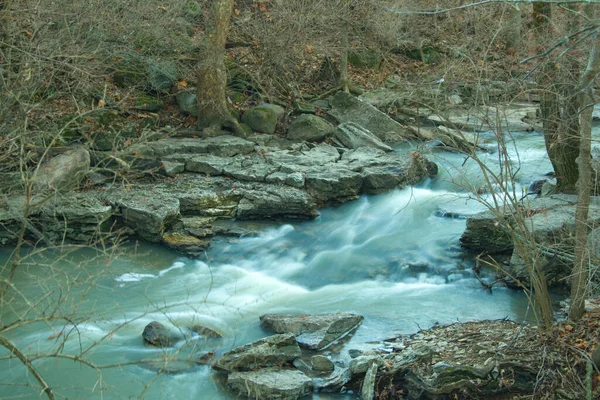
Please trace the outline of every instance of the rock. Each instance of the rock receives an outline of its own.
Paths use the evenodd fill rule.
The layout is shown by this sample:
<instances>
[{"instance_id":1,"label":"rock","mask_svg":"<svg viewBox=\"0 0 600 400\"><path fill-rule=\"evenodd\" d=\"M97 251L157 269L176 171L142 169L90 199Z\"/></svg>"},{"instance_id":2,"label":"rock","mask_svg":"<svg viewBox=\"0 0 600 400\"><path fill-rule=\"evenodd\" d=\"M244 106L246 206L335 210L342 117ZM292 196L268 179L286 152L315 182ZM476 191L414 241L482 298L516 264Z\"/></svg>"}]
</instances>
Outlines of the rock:
<instances>
[{"instance_id":1,"label":"rock","mask_svg":"<svg viewBox=\"0 0 600 400\"><path fill-rule=\"evenodd\" d=\"M374 362L369 368L366 373L361 390L361 400L373 400L374 396L375 386L378 366Z\"/></svg>"},{"instance_id":2,"label":"rock","mask_svg":"<svg viewBox=\"0 0 600 400\"><path fill-rule=\"evenodd\" d=\"M392 151L392 148L385 144L369 131L359 125L352 122L346 122L339 125L336 129L334 134L335 138L341 142L346 148L355 149L361 147L371 147L386 151Z\"/></svg>"},{"instance_id":3,"label":"rock","mask_svg":"<svg viewBox=\"0 0 600 400\"><path fill-rule=\"evenodd\" d=\"M383 60L383 54L378 50L362 48L360 49L353 49L348 52L348 62L352 65L356 67L363 68L378 70Z\"/></svg>"},{"instance_id":4,"label":"rock","mask_svg":"<svg viewBox=\"0 0 600 400\"><path fill-rule=\"evenodd\" d=\"M168 161L162 161L162 168L165 174L166 175L170 177L175 177L180 173L184 172L185 168L185 163Z\"/></svg>"},{"instance_id":5,"label":"rock","mask_svg":"<svg viewBox=\"0 0 600 400\"><path fill-rule=\"evenodd\" d=\"M326 375L321 375L313 377L312 378L315 390L326 392L340 392L345 385L351 380L352 376L349 369L345 368L335 367L335 369L330 373Z\"/></svg>"},{"instance_id":6,"label":"rock","mask_svg":"<svg viewBox=\"0 0 600 400\"><path fill-rule=\"evenodd\" d=\"M39 211L39 219L40 227L46 237L52 241L61 241L65 239L70 242L81 243L93 243L110 230L112 224L113 210L111 206L104 203L90 193L67 193L47 200Z\"/></svg>"},{"instance_id":7,"label":"rock","mask_svg":"<svg viewBox=\"0 0 600 400\"><path fill-rule=\"evenodd\" d=\"M293 140L299 140L312 142L313 141L320 141L328 137L333 130L333 128L331 124L322 118L311 114L302 114L291 123L287 132L287 138Z\"/></svg>"},{"instance_id":8,"label":"rock","mask_svg":"<svg viewBox=\"0 0 600 400\"><path fill-rule=\"evenodd\" d=\"M323 355L316 355L311 358L311 365L313 370L318 372L325 373L332 373L335 367L332 361L327 357Z\"/></svg>"},{"instance_id":9,"label":"rock","mask_svg":"<svg viewBox=\"0 0 600 400\"><path fill-rule=\"evenodd\" d=\"M161 91L169 88L176 82L178 75L177 65L170 61L154 61L148 65L147 69L149 88L155 91Z\"/></svg>"},{"instance_id":10,"label":"rock","mask_svg":"<svg viewBox=\"0 0 600 400\"><path fill-rule=\"evenodd\" d=\"M377 108L385 112L393 108L407 106L409 102L407 94L402 92L383 88L366 92L358 97L360 100Z\"/></svg>"},{"instance_id":11,"label":"rock","mask_svg":"<svg viewBox=\"0 0 600 400\"><path fill-rule=\"evenodd\" d=\"M269 175L265 179L267 183L282 184L298 188L302 188L305 183L305 179L303 174L299 172L288 173L280 172L276 172Z\"/></svg>"},{"instance_id":12,"label":"rock","mask_svg":"<svg viewBox=\"0 0 600 400\"><path fill-rule=\"evenodd\" d=\"M162 106L162 101L154 97L147 95L140 95L134 99L133 108L138 110L154 112L159 111Z\"/></svg>"},{"instance_id":13,"label":"rock","mask_svg":"<svg viewBox=\"0 0 600 400\"><path fill-rule=\"evenodd\" d=\"M159 242L163 240L164 233L179 216L179 201L174 196L157 191L153 191L150 187L147 191L141 187L140 190L134 190L130 192L126 190L113 192L108 194L110 201L121 210L122 217L125 225L133 229L142 238L152 242Z\"/></svg>"},{"instance_id":14,"label":"rock","mask_svg":"<svg viewBox=\"0 0 600 400\"><path fill-rule=\"evenodd\" d=\"M113 57L113 59L117 59L110 68L112 72L113 81L119 86L123 88L140 87L142 88L146 86L147 72L147 63L142 57L136 54L131 55L127 54L121 56Z\"/></svg>"},{"instance_id":15,"label":"rock","mask_svg":"<svg viewBox=\"0 0 600 400\"><path fill-rule=\"evenodd\" d=\"M230 157L221 157L210 154L206 154L202 155L196 156L185 162L185 170L191 172L201 173L209 175L223 175L226 169L232 170L236 167L240 167L241 165L239 160L235 160Z\"/></svg>"},{"instance_id":16,"label":"rock","mask_svg":"<svg viewBox=\"0 0 600 400\"><path fill-rule=\"evenodd\" d=\"M463 101L459 94L453 94L448 97L448 101L453 105L459 105L463 103Z\"/></svg>"},{"instance_id":17,"label":"rock","mask_svg":"<svg viewBox=\"0 0 600 400\"><path fill-rule=\"evenodd\" d=\"M469 132L476 132L494 130L498 129L498 124L501 124L503 132L526 131L531 131L536 127L526 120L531 113L535 113L539 106L533 106L529 104L523 104L513 103L504 107L488 106L473 108L468 110L456 109L451 109L443 113L437 113L431 114L428 118L429 121L437 125L444 125L453 129L457 129Z\"/></svg>"},{"instance_id":18,"label":"rock","mask_svg":"<svg viewBox=\"0 0 600 400\"><path fill-rule=\"evenodd\" d=\"M83 179L88 172L90 167L90 154L85 148L75 148L52 158L42 165L36 178L35 185L38 190L49 189L61 192L71 190L79 187Z\"/></svg>"},{"instance_id":19,"label":"rock","mask_svg":"<svg viewBox=\"0 0 600 400\"><path fill-rule=\"evenodd\" d=\"M314 219L318 214L316 204L312 198L305 192L295 188L284 186L265 185L263 186L255 186L255 190L243 190L243 196L238 205L236 217L241 220L248 219Z\"/></svg>"},{"instance_id":20,"label":"rock","mask_svg":"<svg viewBox=\"0 0 600 400\"><path fill-rule=\"evenodd\" d=\"M355 199L360 193L362 186L362 175L346 169L342 167L336 167L332 166L328 171L323 171L307 172L305 185L308 192L320 205L340 203Z\"/></svg>"},{"instance_id":21,"label":"rock","mask_svg":"<svg viewBox=\"0 0 600 400\"><path fill-rule=\"evenodd\" d=\"M444 146L452 150L456 150L466 154L471 154L479 150L486 150L478 144L479 140L478 136L471 132L465 132L441 125L433 129L419 129L419 132L415 131L415 135L419 135L422 140L429 141L440 141L442 146Z\"/></svg>"},{"instance_id":22,"label":"rock","mask_svg":"<svg viewBox=\"0 0 600 400\"><path fill-rule=\"evenodd\" d=\"M263 133L272 134L274 133L278 120L278 112L270 105L261 105L247 110L242 116L242 122L251 127L254 131Z\"/></svg>"},{"instance_id":23,"label":"rock","mask_svg":"<svg viewBox=\"0 0 600 400\"><path fill-rule=\"evenodd\" d=\"M145 343L155 346L160 347L171 347L178 341L182 339L176 335L168 330L164 325L156 321L152 321L145 327L142 333L142 337Z\"/></svg>"},{"instance_id":24,"label":"rock","mask_svg":"<svg viewBox=\"0 0 600 400\"><path fill-rule=\"evenodd\" d=\"M490 254L511 251L513 248L512 240L509 235L497 221L495 215L490 211L486 211L467 218L466 228L460 239L461 246L475 252L480 252L484 251Z\"/></svg>"},{"instance_id":25,"label":"rock","mask_svg":"<svg viewBox=\"0 0 600 400\"><path fill-rule=\"evenodd\" d=\"M366 103L351 95L342 91L331 97L330 102L331 109L327 112L332 116L340 123L348 122L352 122L371 132L381 140L387 142L396 142L414 138L411 132L388 116L371 105Z\"/></svg>"},{"instance_id":26,"label":"rock","mask_svg":"<svg viewBox=\"0 0 600 400\"><path fill-rule=\"evenodd\" d=\"M231 157L240 154L246 154L254 151L254 143L241 138L229 135L223 135L219 136L202 139L185 139L175 138L161 139L156 141L143 143L131 146L127 150L128 154L134 154L138 156L157 157L167 160L182 161L173 156L174 155L203 154L208 153L221 157Z\"/></svg>"},{"instance_id":27,"label":"rock","mask_svg":"<svg viewBox=\"0 0 600 400\"><path fill-rule=\"evenodd\" d=\"M350 361L349 368L353 375L366 373L371 365L384 366L384 361L380 354L372 353L374 354L366 354L360 355L354 358Z\"/></svg>"},{"instance_id":28,"label":"rock","mask_svg":"<svg viewBox=\"0 0 600 400\"><path fill-rule=\"evenodd\" d=\"M262 103L257 107L265 108L270 110L274 112L276 116L278 121L281 121L285 115L285 109L279 105L266 103Z\"/></svg>"},{"instance_id":29,"label":"rock","mask_svg":"<svg viewBox=\"0 0 600 400\"><path fill-rule=\"evenodd\" d=\"M313 350L323 350L335 341L340 339L358 327L362 321L363 317L355 314L343 313L337 314L305 315L300 316L288 315L267 314L260 317L261 325L264 329L278 333L290 332L296 335L296 340L302 347Z\"/></svg>"},{"instance_id":30,"label":"rock","mask_svg":"<svg viewBox=\"0 0 600 400\"><path fill-rule=\"evenodd\" d=\"M222 338L223 336L221 333L211 328L201 325L194 325L189 328L191 332L192 332L200 336L207 338Z\"/></svg>"},{"instance_id":31,"label":"rock","mask_svg":"<svg viewBox=\"0 0 600 400\"><path fill-rule=\"evenodd\" d=\"M220 358L213 363L213 368L217 370L230 372L239 371L248 371L260 368L269 367L285 363L289 363L300 356L301 352L293 334L287 333L267 337L234 349L226 353Z\"/></svg>"},{"instance_id":32,"label":"rock","mask_svg":"<svg viewBox=\"0 0 600 400\"><path fill-rule=\"evenodd\" d=\"M204 239L200 239L193 235L182 232L171 232L164 235L162 239L163 244L172 249L183 252L187 254L198 255L209 247L210 247L210 241Z\"/></svg>"},{"instance_id":33,"label":"rock","mask_svg":"<svg viewBox=\"0 0 600 400\"><path fill-rule=\"evenodd\" d=\"M176 95L176 100L178 105L182 112L189 114L193 116L198 116L198 109L197 96L195 92L189 90L181 92Z\"/></svg>"},{"instance_id":34,"label":"rock","mask_svg":"<svg viewBox=\"0 0 600 400\"><path fill-rule=\"evenodd\" d=\"M281 400L295 400L312 393L313 385L312 380L301 372L296 370L282 369L270 369L248 372L234 372L228 375L227 383L239 395L254 399L268 400L272 399Z\"/></svg>"}]
</instances>

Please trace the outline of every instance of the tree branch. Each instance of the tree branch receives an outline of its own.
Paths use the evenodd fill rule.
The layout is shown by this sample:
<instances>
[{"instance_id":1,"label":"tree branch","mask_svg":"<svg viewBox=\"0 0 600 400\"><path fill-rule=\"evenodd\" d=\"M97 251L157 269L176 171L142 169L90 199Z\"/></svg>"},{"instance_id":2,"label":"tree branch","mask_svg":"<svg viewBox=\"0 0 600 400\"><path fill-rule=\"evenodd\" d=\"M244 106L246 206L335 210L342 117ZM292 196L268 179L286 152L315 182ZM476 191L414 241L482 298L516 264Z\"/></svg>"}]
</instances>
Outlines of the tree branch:
<instances>
[{"instance_id":1,"label":"tree branch","mask_svg":"<svg viewBox=\"0 0 600 400\"><path fill-rule=\"evenodd\" d=\"M49 400L56 400L51 388L30 361L25 354L20 351L11 341L0 335L0 346L4 347L17 357L27 368L39 383L42 388L42 392L45 393Z\"/></svg>"}]
</instances>

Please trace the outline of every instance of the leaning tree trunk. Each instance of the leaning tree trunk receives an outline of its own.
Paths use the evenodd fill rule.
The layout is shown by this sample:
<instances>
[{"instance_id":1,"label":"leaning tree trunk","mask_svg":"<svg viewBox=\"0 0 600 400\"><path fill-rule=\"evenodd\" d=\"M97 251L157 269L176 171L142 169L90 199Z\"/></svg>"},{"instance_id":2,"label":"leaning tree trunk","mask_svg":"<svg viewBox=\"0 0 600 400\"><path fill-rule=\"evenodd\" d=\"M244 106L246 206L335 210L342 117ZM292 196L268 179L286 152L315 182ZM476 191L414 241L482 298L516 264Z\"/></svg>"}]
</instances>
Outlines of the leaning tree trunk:
<instances>
[{"instance_id":1,"label":"leaning tree trunk","mask_svg":"<svg viewBox=\"0 0 600 400\"><path fill-rule=\"evenodd\" d=\"M224 60L226 39L235 0L213 0L212 7L212 19L206 34L206 44L204 58L197 69L198 129L208 128L218 132L221 127L228 128L237 134L243 136L244 134L237 121L228 111L226 99L226 92L227 74Z\"/></svg>"}]
</instances>

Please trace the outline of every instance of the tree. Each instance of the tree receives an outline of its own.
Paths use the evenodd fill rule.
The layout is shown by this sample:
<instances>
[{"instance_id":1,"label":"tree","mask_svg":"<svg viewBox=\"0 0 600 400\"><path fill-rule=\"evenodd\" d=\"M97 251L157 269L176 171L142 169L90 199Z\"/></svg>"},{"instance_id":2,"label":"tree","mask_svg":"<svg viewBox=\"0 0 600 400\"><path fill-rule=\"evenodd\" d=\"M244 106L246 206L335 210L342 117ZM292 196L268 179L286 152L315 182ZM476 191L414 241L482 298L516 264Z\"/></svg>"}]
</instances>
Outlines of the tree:
<instances>
[{"instance_id":1,"label":"tree","mask_svg":"<svg viewBox=\"0 0 600 400\"><path fill-rule=\"evenodd\" d=\"M576 211L576 217L575 240L576 244L574 266L571 285L571 305L569 311L569 319L576 321L584 315L585 298L588 286L589 270L589 252L587 247L588 233L588 217L590 201L592 180L591 171L591 141L592 117L594 102L592 91L593 80L598 75L600 68L600 34L596 31L594 37L594 42L589 58L587 67L576 88L580 105L579 111L581 136L578 163L579 170L578 191L578 201ZM592 9L587 9L587 14L592 15Z\"/></svg>"},{"instance_id":2,"label":"tree","mask_svg":"<svg viewBox=\"0 0 600 400\"><path fill-rule=\"evenodd\" d=\"M196 71L197 79L198 118L197 127L201 129L208 128L213 131L219 131L222 126L241 136L245 135L237 121L229 112L227 107L226 94L227 73L224 61L226 39L235 0L212 0L211 17L206 35L204 58Z\"/></svg>"}]
</instances>

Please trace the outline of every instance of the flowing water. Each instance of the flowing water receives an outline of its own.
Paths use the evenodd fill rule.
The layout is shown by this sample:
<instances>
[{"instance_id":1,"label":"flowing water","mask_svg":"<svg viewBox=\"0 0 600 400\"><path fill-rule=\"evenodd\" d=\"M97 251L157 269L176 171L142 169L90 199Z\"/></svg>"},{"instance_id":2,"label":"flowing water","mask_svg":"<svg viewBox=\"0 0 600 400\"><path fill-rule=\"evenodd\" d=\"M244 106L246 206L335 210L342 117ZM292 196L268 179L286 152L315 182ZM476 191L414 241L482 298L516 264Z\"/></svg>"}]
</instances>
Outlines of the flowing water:
<instances>
[{"instance_id":1,"label":"flowing water","mask_svg":"<svg viewBox=\"0 0 600 400\"><path fill-rule=\"evenodd\" d=\"M440 167L439 175L426 183L377 196L365 196L354 202L321 211L321 216L314 221L289 224L250 224L262 232L258 236L215 242L204 259L192 260L156 246L141 244L123 247L119 257L94 258L95 251L81 251L67 255L56 254L54 261L44 258L15 277L15 283L29 299L51 294L35 308L50 314L57 299L61 299L61 313L77 307L77 314L87 316L85 322L61 331L65 321L50 324L35 323L15 330L9 338L28 352L75 354L86 348L85 357L96 365L121 364L165 356L164 350L143 346L140 335L145 325L154 319L174 328L201 323L225 333L225 340L195 341L193 346L183 346L171 351L173 357L183 358L193 352L213 350L220 352L265 336L257 319L263 313L297 313L354 312L366 317L363 323L343 349L368 347L370 342L432 326L460 321L506 318L521 320L528 317L526 298L522 293L499 287L489 294L471 274L472 259L461 251L458 240L465 227L465 216L485 209L462 188L483 185L480 170L476 163L457 154L436 152L434 156ZM74 399L100 398L195 399L233 399L208 366L198 366L184 373L158 375L147 365L135 364L97 370L69 359L52 358L35 361L36 366L58 395ZM521 152L510 149L515 166L519 166L517 193L522 193L519 184L525 185L551 170L540 134L522 133L516 138ZM0 398L37 398L40 388L16 358L0 360ZM29 305L16 302L3 312L6 321L25 311ZM491 166L497 159L497 152L480 155ZM327 398L348 398L352 395L327 395ZM348 359L344 350L333 358ZM493 135L484 136L485 141L493 143ZM9 354L2 349L0 357Z\"/></svg>"}]
</instances>

